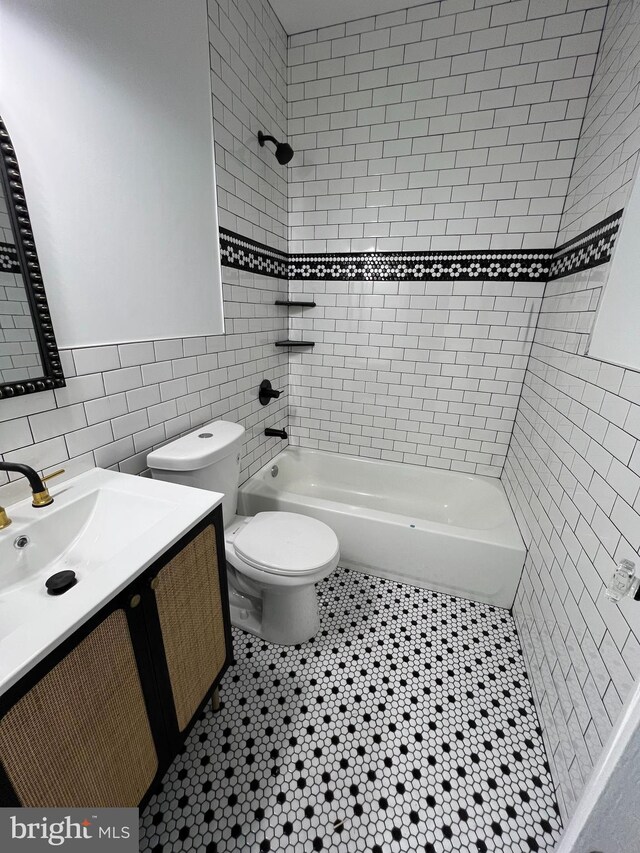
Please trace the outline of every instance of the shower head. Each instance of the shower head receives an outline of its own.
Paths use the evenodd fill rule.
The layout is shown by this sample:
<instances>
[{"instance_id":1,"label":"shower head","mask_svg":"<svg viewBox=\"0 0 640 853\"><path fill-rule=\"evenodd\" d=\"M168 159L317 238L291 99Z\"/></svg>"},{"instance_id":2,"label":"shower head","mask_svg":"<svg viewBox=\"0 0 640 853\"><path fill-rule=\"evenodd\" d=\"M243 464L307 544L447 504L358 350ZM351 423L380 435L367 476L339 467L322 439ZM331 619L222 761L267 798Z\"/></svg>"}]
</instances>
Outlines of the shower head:
<instances>
[{"instance_id":1,"label":"shower head","mask_svg":"<svg viewBox=\"0 0 640 853\"><path fill-rule=\"evenodd\" d=\"M266 141L270 141L274 143L276 147L275 154L276 158L281 165L285 165L292 159L294 152L291 146L287 142L280 143L272 136L266 135L261 131L258 132L258 138L260 146L264 146Z\"/></svg>"}]
</instances>

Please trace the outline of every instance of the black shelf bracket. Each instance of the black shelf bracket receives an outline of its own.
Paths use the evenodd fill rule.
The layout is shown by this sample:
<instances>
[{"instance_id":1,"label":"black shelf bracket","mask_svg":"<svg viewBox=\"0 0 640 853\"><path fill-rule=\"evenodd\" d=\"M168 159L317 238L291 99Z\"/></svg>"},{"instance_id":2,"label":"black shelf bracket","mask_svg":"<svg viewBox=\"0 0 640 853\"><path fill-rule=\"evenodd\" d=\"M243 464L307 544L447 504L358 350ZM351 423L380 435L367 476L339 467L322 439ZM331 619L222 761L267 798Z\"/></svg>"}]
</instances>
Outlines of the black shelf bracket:
<instances>
[{"instance_id":1,"label":"black shelf bracket","mask_svg":"<svg viewBox=\"0 0 640 853\"><path fill-rule=\"evenodd\" d=\"M315 301L309 300L276 300L274 305L281 306L285 306L290 307L294 306L305 307L315 307L316 305ZM286 339L288 340L274 342L276 347L314 347L314 342L301 340L297 341Z\"/></svg>"}]
</instances>

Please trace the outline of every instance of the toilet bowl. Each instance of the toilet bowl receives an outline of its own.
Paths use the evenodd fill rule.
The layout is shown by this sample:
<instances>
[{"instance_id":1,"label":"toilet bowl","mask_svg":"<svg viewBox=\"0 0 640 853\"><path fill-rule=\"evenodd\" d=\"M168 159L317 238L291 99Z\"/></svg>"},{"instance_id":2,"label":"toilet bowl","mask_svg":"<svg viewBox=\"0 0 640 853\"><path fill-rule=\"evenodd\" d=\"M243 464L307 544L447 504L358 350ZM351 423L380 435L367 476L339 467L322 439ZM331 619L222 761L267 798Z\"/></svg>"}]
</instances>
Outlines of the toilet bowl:
<instances>
[{"instance_id":1,"label":"toilet bowl","mask_svg":"<svg viewBox=\"0 0 640 853\"><path fill-rule=\"evenodd\" d=\"M253 516L237 516L236 509L241 454L240 449L245 428L227 421L215 421L148 454L147 461L154 478L224 493L222 504L230 611L232 624L274 643L290 645L306 642L316 634L320 624L315 584L333 572L339 562L339 547L336 535L329 526L313 518L290 512L263 512Z\"/></svg>"},{"instance_id":2,"label":"toilet bowl","mask_svg":"<svg viewBox=\"0 0 640 853\"><path fill-rule=\"evenodd\" d=\"M225 542L232 623L278 644L295 644L305 642L315 635L319 627L319 616L315 584L333 572L339 560L338 542L334 532L325 524L309 517L287 512L264 512L252 517L236 516L225 529Z\"/></svg>"}]
</instances>

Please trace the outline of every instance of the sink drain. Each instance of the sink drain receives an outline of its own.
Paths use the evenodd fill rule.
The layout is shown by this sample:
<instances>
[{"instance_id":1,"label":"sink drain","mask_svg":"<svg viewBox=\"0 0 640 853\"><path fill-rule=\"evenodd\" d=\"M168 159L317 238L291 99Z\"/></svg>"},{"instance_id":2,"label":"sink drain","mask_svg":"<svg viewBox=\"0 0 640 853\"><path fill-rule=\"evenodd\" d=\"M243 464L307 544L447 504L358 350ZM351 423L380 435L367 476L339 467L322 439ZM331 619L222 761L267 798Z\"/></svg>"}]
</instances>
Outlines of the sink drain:
<instances>
[{"instance_id":1,"label":"sink drain","mask_svg":"<svg viewBox=\"0 0 640 853\"><path fill-rule=\"evenodd\" d=\"M45 583L46 588L49 595L59 595L64 593L77 583L77 579L74 571L68 570L64 570L54 574L47 579Z\"/></svg>"}]
</instances>

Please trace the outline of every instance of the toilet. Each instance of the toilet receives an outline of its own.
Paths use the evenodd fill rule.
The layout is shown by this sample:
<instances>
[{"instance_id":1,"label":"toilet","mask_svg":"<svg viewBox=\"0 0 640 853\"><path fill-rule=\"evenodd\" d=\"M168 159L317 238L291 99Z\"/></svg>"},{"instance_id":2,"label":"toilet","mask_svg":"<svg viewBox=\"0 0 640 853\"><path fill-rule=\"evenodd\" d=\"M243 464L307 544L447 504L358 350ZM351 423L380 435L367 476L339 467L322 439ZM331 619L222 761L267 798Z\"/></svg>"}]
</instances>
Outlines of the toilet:
<instances>
[{"instance_id":1,"label":"toilet","mask_svg":"<svg viewBox=\"0 0 640 853\"><path fill-rule=\"evenodd\" d=\"M333 572L339 561L339 547L336 535L327 525L313 518L290 512L261 512L254 516L240 516L236 514L242 444L245 431L241 425L221 420L211 423L150 453L147 462L154 478L203 489L225 493L222 503L231 623L272 643L291 645L307 642L319 630L319 615L315 584Z\"/></svg>"}]
</instances>

